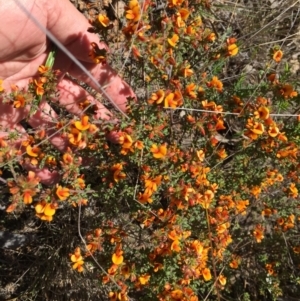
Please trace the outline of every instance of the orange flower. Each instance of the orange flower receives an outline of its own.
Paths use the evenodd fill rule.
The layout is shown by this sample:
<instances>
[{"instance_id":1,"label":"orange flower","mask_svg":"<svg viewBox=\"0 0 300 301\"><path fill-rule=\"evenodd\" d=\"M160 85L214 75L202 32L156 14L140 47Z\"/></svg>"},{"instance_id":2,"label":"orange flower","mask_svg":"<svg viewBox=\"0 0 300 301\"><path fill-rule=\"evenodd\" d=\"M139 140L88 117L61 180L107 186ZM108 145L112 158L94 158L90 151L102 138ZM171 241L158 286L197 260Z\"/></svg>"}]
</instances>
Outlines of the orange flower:
<instances>
[{"instance_id":1,"label":"orange flower","mask_svg":"<svg viewBox=\"0 0 300 301\"><path fill-rule=\"evenodd\" d=\"M81 121L75 121L74 124L77 129L81 131L85 131L85 130L89 129L90 125L88 122L89 118L88 116L84 115L81 117Z\"/></svg>"},{"instance_id":2,"label":"orange flower","mask_svg":"<svg viewBox=\"0 0 300 301\"><path fill-rule=\"evenodd\" d=\"M149 281L151 276L148 274L146 274L141 276L140 275L139 280L140 284L143 285L147 284Z\"/></svg>"},{"instance_id":3,"label":"orange flower","mask_svg":"<svg viewBox=\"0 0 300 301\"><path fill-rule=\"evenodd\" d=\"M69 141L72 145L79 146L81 144L82 140L82 135L81 131L77 130L79 129L73 128L72 127L70 135L69 133L68 135Z\"/></svg>"},{"instance_id":4,"label":"orange flower","mask_svg":"<svg viewBox=\"0 0 300 301\"><path fill-rule=\"evenodd\" d=\"M48 66L40 65L38 68L39 73L42 74L47 73L50 69L50 67Z\"/></svg>"},{"instance_id":5,"label":"orange flower","mask_svg":"<svg viewBox=\"0 0 300 301\"><path fill-rule=\"evenodd\" d=\"M237 55L237 54L239 50L238 46L235 44L231 44L227 46L227 55L229 56L233 56Z\"/></svg>"},{"instance_id":6,"label":"orange flower","mask_svg":"<svg viewBox=\"0 0 300 301\"><path fill-rule=\"evenodd\" d=\"M108 296L109 296L110 301L117 301L118 299L118 293L116 292L109 292Z\"/></svg>"},{"instance_id":7,"label":"orange flower","mask_svg":"<svg viewBox=\"0 0 300 301\"><path fill-rule=\"evenodd\" d=\"M246 209L249 204L249 200L244 200L246 201L241 200L237 200L239 201L236 201L236 209L237 213L242 213L240 214L245 215L246 213Z\"/></svg>"},{"instance_id":8,"label":"orange flower","mask_svg":"<svg viewBox=\"0 0 300 301\"><path fill-rule=\"evenodd\" d=\"M15 108L23 108L25 106L26 100L24 96L20 94L18 94L14 97L14 101L13 104Z\"/></svg>"},{"instance_id":9,"label":"orange flower","mask_svg":"<svg viewBox=\"0 0 300 301\"><path fill-rule=\"evenodd\" d=\"M172 299L177 300L182 300L184 296L183 292L181 290L177 289L172 291L171 291L170 295Z\"/></svg>"},{"instance_id":10,"label":"orange flower","mask_svg":"<svg viewBox=\"0 0 300 301\"><path fill-rule=\"evenodd\" d=\"M210 32L206 38L208 41L213 42L216 40L216 34L212 32L211 34Z\"/></svg>"},{"instance_id":11,"label":"orange flower","mask_svg":"<svg viewBox=\"0 0 300 301\"><path fill-rule=\"evenodd\" d=\"M226 285L227 280L225 276L221 274L220 276L219 274L219 279L218 279L221 285L224 286Z\"/></svg>"},{"instance_id":12,"label":"orange flower","mask_svg":"<svg viewBox=\"0 0 300 301\"><path fill-rule=\"evenodd\" d=\"M175 108L179 106L183 103L182 100L182 95L180 91L176 89L174 93L170 93L165 97L164 102L164 106L165 108L172 107L170 108Z\"/></svg>"},{"instance_id":13,"label":"orange flower","mask_svg":"<svg viewBox=\"0 0 300 301\"><path fill-rule=\"evenodd\" d=\"M257 198L261 192L261 188L259 186L255 186L253 187L252 187L250 191L252 194L253 196Z\"/></svg>"},{"instance_id":14,"label":"orange flower","mask_svg":"<svg viewBox=\"0 0 300 301\"><path fill-rule=\"evenodd\" d=\"M251 139L255 140L259 137L258 136L263 134L264 130L264 125L261 123L256 122L251 118L252 119L248 119L248 122L246 126L250 131L245 133L245 135L249 136Z\"/></svg>"},{"instance_id":15,"label":"orange flower","mask_svg":"<svg viewBox=\"0 0 300 301\"><path fill-rule=\"evenodd\" d=\"M0 93L4 91L4 89L2 85L3 81L3 80L0 79Z\"/></svg>"},{"instance_id":16,"label":"orange flower","mask_svg":"<svg viewBox=\"0 0 300 301\"><path fill-rule=\"evenodd\" d=\"M143 204L152 203L153 201L153 199L151 199L151 194L148 193L150 192L146 192L142 193L139 193L138 196L138 201Z\"/></svg>"},{"instance_id":17,"label":"orange flower","mask_svg":"<svg viewBox=\"0 0 300 301\"><path fill-rule=\"evenodd\" d=\"M212 277L211 274L210 270L208 268L204 268L202 272L203 277L205 281L207 281L211 280Z\"/></svg>"},{"instance_id":18,"label":"orange flower","mask_svg":"<svg viewBox=\"0 0 300 301\"><path fill-rule=\"evenodd\" d=\"M162 177L162 175L160 175L152 179L148 178L145 179L145 186L146 188L145 193L149 195L150 197L153 193L153 192L157 191L158 187L161 183Z\"/></svg>"},{"instance_id":19,"label":"orange flower","mask_svg":"<svg viewBox=\"0 0 300 301\"><path fill-rule=\"evenodd\" d=\"M167 153L167 148L166 144L161 144L163 145L158 146L155 144L154 143L151 147L150 151L152 152L154 158L159 159L164 159Z\"/></svg>"},{"instance_id":20,"label":"orange flower","mask_svg":"<svg viewBox=\"0 0 300 301\"><path fill-rule=\"evenodd\" d=\"M36 86L36 93L38 96L42 96L45 92L43 86L43 85L46 81L46 78L42 77L44 78L40 78L39 81L34 80L34 82Z\"/></svg>"},{"instance_id":21,"label":"orange flower","mask_svg":"<svg viewBox=\"0 0 300 301\"><path fill-rule=\"evenodd\" d=\"M36 192L30 189L27 189L23 191L23 202L26 204L31 204L33 200L32 199L32 195L33 197L36 193Z\"/></svg>"},{"instance_id":22,"label":"orange flower","mask_svg":"<svg viewBox=\"0 0 300 301\"><path fill-rule=\"evenodd\" d=\"M258 224L260 225L256 225L255 230L254 228L253 234L255 238L258 243L262 243L261 242L264 237L263 233L264 229L262 226L263 225Z\"/></svg>"},{"instance_id":23,"label":"orange flower","mask_svg":"<svg viewBox=\"0 0 300 301\"><path fill-rule=\"evenodd\" d=\"M34 157L38 157L39 154L41 150L39 149L41 148L35 147L31 147L29 144L26 148L26 152L29 156Z\"/></svg>"},{"instance_id":24,"label":"orange flower","mask_svg":"<svg viewBox=\"0 0 300 301\"><path fill-rule=\"evenodd\" d=\"M170 108L175 108L179 105L178 104L174 96L176 95L173 93L169 93L165 98L164 102L164 106L165 108L172 107Z\"/></svg>"},{"instance_id":25,"label":"orange flower","mask_svg":"<svg viewBox=\"0 0 300 301\"><path fill-rule=\"evenodd\" d=\"M259 118L263 120L264 120L268 119L270 115L269 114L269 109L266 107L259 107L259 109L255 112L254 113L255 118Z\"/></svg>"},{"instance_id":26,"label":"orange flower","mask_svg":"<svg viewBox=\"0 0 300 301\"><path fill-rule=\"evenodd\" d=\"M218 92L222 92L223 88L223 83L219 80L217 76L214 76L211 81L207 83L207 86L211 88L215 88Z\"/></svg>"},{"instance_id":27,"label":"orange flower","mask_svg":"<svg viewBox=\"0 0 300 301\"><path fill-rule=\"evenodd\" d=\"M201 149L197 151L196 150L196 154L199 161L202 162L204 161L205 155L204 151Z\"/></svg>"},{"instance_id":28,"label":"orange flower","mask_svg":"<svg viewBox=\"0 0 300 301\"><path fill-rule=\"evenodd\" d=\"M154 103L159 104L163 102L165 96L165 92L161 89L156 92L157 93L152 93L152 95L150 99L148 101L149 104L153 104Z\"/></svg>"},{"instance_id":29,"label":"orange flower","mask_svg":"<svg viewBox=\"0 0 300 301\"><path fill-rule=\"evenodd\" d=\"M111 168L111 169L113 172L113 177L115 182L119 182L119 180L121 180L127 177L126 176L126 175L123 171L122 173L123 165L120 163L116 163L118 164L114 164Z\"/></svg>"},{"instance_id":30,"label":"orange flower","mask_svg":"<svg viewBox=\"0 0 300 301\"><path fill-rule=\"evenodd\" d=\"M126 18L131 21L134 22L138 22L140 18L141 14L140 6L138 1L136 0L131 0L129 3L128 8L129 6L129 10L126 11Z\"/></svg>"},{"instance_id":31,"label":"orange flower","mask_svg":"<svg viewBox=\"0 0 300 301\"><path fill-rule=\"evenodd\" d=\"M180 252L181 249L179 240L177 239L173 241L171 245L171 250L176 252Z\"/></svg>"},{"instance_id":32,"label":"orange flower","mask_svg":"<svg viewBox=\"0 0 300 301\"><path fill-rule=\"evenodd\" d=\"M144 147L144 143L142 141L138 140L134 143L134 147L140 150L142 150Z\"/></svg>"},{"instance_id":33,"label":"orange flower","mask_svg":"<svg viewBox=\"0 0 300 301\"><path fill-rule=\"evenodd\" d=\"M279 91L279 92L283 97L287 99L288 98L292 98L297 96L299 94L295 91L294 91L292 86L288 84L286 84L282 86L281 87Z\"/></svg>"},{"instance_id":34,"label":"orange flower","mask_svg":"<svg viewBox=\"0 0 300 301\"><path fill-rule=\"evenodd\" d=\"M289 188L290 192L289 195L294 198L296 198L298 195L298 189L296 187L295 183L291 183Z\"/></svg>"},{"instance_id":35,"label":"orange flower","mask_svg":"<svg viewBox=\"0 0 300 301\"><path fill-rule=\"evenodd\" d=\"M74 268L72 269L77 269L78 272L83 272L84 269L83 266L84 263L83 258L81 255L81 252L79 248L77 247L74 252L75 253L70 255L71 257L71 261L74 263L72 267Z\"/></svg>"},{"instance_id":36,"label":"orange flower","mask_svg":"<svg viewBox=\"0 0 300 301\"><path fill-rule=\"evenodd\" d=\"M273 60L277 63L279 63L281 60L283 56L283 52L280 50L278 50L274 52L273 56Z\"/></svg>"},{"instance_id":37,"label":"orange flower","mask_svg":"<svg viewBox=\"0 0 300 301\"><path fill-rule=\"evenodd\" d=\"M98 15L98 20L103 27L107 27L110 23L110 22L109 18L105 15L101 14Z\"/></svg>"},{"instance_id":38,"label":"orange flower","mask_svg":"<svg viewBox=\"0 0 300 301\"><path fill-rule=\"evenodd\" d=\"M221 148L216 151L216 152L219 157L219 158L224 159L228 156L224 147L221 147Z\"/></svg>"},{"instance_id":39,"label":"orange flower","mask_svg":"<svg viewBox=\"0 0 300 301\"><path fill-rule=\"evenodd\" d=\"M190 65L188 65L180 71L182 72L182 73L185 79L186 78L192 76L194 73L192 69L190 69Z\"/></svg>"},{"instance_id":40,"label":"orange flower","mask_svg":"<svg viewBox=\"0 0 300 301\"><path fill-rule=\"evenodd\" d=\"M61 186L57 186L56 193L56 194L61 201L62 199L62 201L67 199L70 195L70 192L68 188L64 188Z\"/></svg>"},{"instance_id":41,"label":"orange flower","mask_svg":"<svg viewBox=\"0 0 300 301\"><path fill-rule=\"evenodd\" d=\"M44 215L49 216L53 216L55 214L56 210L55 206L51 205L53 204L47 203L45 207L44 208L44 212L43 210Z\"/></svg>"},{"instance_id":42,"label":"orange flower","mask_svg":"<svg viewBox=\"0 0 300 301\"><path fill-rule=\"evenodd\" d=\"M123 253L123 251L119 250L118 250L113 254L112 258L112 262L116 265L118 265L122 264L124 259L122 255Z\"/></svg>"},{"instance_id":43,"label":"orange flower","mask_svg":"<svg viewBox=\"0 0 300 301\"><path fill-rule=\"evenodd\" d=\"M197 95L195 90L197 89L197 85L196 87L195 83L190 83L192 84L187 85L185 91L185 92L190 98L195 99L197 98Z\"/></svg>"},{"instance_id":44,"label":"orange flower","mask_svg":"<svg viewBox=\"0 0 300 301\"><path fill-rule=\"evenodd\" d=\"M182 8L178 10L179 13L182 19L185 21L188 19L190 13L188 9Z\"/></svg>"},{"instance_id":45,"label":"orange flower","mask_svg":"<svg viewBox=\"0 0 300 301\"><path fill-rule=\"evenodd\" d=\"M172 36L173 37L168 39L168 44L169 42L170 46L175 47L179 40L179 36L176 34L175 34Z\"/></svg>"},{"instance_id":46,"label":"orange flower","mask_svg":"<svg viewBox=\"0 0 300 301\"><path fill-rule=\"evenodd\" d=\"M35 208L36 214L40 219L48 221L52 221L53 217L54 213L55 215L57 205L49 203L44 202L46 201L42 201L35 204Z\"/></svg>"},{"instance_id":47,"label":"orange flower","mask_svg":"<svg viewBox=\"0 0 300 301\"><path fill-rule=\"evenodd\" d=\"M233 269L237 269L239 265L239 260L235 259L229 263L229 266Z\"/></svg>"},{"instance_id":48,"label":"orange flower","mask_svg":"<svg viewBox=\"0 0 300 301\"><path fill-rule=\"evenodd\" d=\"M300 254L300 246L297 246L293 247L293 249L294 253L299 254Z\"/></svg>"},{"instance_id":49,"label":"orange flower","mask_svg":"<svg viewBox=\"0 0 300 301\"><path fill-rule=\"evenodd\" d=\"M280 132L278 128L274 122L273 124L271 124L268 130L268 134L273 138L275 138Z\"/></svg>"},{"instance_id":50,"label":"orange flower","mask_svg":"<svg viewBox=\"0 0 300 301\"><path fill-rule=\"evenodd\" d=\"M119 138L119 143L125 148L131 148L131 147L133 143L133 141L130 135L129 135L124 132L124 133L121 134Z\"/></svg>"},{"instance_id":51,"label":"orange flower","mask_svg":"<svg viewBox=\"0 0 300 301\"><path fill-rule=\"evenodd\" d=\"M65 153L63 156L63 160L64 164L67 164L68 165L73 163L73 158L71 154L69 153Z\"/></svg>"}]
</instances>

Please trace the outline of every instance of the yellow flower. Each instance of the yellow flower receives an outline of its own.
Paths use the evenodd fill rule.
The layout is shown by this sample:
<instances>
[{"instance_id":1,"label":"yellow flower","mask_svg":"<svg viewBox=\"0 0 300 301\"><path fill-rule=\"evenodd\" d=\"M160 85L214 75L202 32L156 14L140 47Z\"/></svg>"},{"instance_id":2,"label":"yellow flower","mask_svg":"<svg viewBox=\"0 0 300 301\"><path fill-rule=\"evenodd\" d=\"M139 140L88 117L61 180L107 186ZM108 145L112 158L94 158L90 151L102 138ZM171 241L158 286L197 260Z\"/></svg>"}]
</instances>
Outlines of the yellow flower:
<instances>
[{"instance_id":1,"label":"yellow flower","mask_svg":"<svg viewBox=\"0 0 300 301\"><path fill-rule=\"evenodd\" d=\"M36 194L35 191L30 190L32 189L28 189L24 191L23 194L23 202L26 204L31 204L32 202L32 196Z\"/></svg>"},{"instance_id":2,"label":"yellow flower","mask_svg":"<svg viewBox=\"0 0 300 301\"><path fill-rule=\"evenodd\" d=\"M119 182L119 180L121 180L125 178L126 178L126 174L123 172L122 171L123 167L121 163L116 163L118 164L114 164L111 168L111 169L113 172L113 177L115 182Z\"/></svg>"},{"instance_id":3,"label":"yellow flower","mask_svg":"<svg viewBox=\"0 0 300 301\"><path fill-rule=\"evenodd\" d=\"M268 119L270 115L269 114L269 110L268 108L263 106L264 107L259 107L259 108L255 113L254 111L255 118L259 118L263 120L264 120Z\"/></svg>"},{"instance_id":4,"label":"yellow flower","mask_svg":"<svg viewBox=\"0 0 300 301\"><path fill-rule=\"evenodd\" d=\"M226 284L226 277L225 276L221 274L219 277L219 281L222 286L225 286Z\"/></svg>"},{"instance_id":5,"label":"yellow flower","mask_svg":"<svg viewBox=\"0 0 300 301\"><path fill-rule=\"evenodd\" d=\"M173 241L171 245L171 250L176 252L180 252L181 249L179 240L177 239Z\"/></svg>"},{"instance_id":6,"label":"yellow flower","mask_svg":"<svg viewBox=\"0 0 300 301\"><path fill-rule=\"evenodd\" d=\"M257 242L257 243L261 243L261 242L264 237L263 233L264 229L263 228L260 224L256 226L253 232L253 234Z\"/></svg>"},{"instance_id":7,"label":"yellow flower","mask_svg":"<svg viewBox=\"0 0 300 301\"><path fill-rule=\"evenodd\" d=\"M85 131L85 130L89 129L90 125L88 122L89 118L88 116L84 115L81 117L81 121L75 121L74 124L77 129L81 131Z\"/></svg>"},{"instance_id":8,"label":"yellow flower","mask_svg":"<svg viewBox=\"0 0 300 301\"><path fill-rule=\"evenodd\" d=\"M153 104L154 103L159 104L163 102L165 96L165 92L161 89L160 90L156 91L158 92L152 93L151 97L148 101L149 104Z\"/></svg>"},{"instance_id":9,"label":"yellow flower","mask_svg":"<svg viewBox=\"0 0 300 301\"><path fill-rule=\"evenodd\" d=\"M175 34L172 36L173 37L168 39L168 43L171 45L169 46L176 47L176 45L179 40L179 36L176 34Z\"/></svg>"},{"instance_id":10,"label":"yellow flower","mask_svg":"<svg viewBox=\"0 0 300 301\"><path fill-rule=\"evenodd\" d=\"M153 144L150 150L152 153L154 158L159 159L164 159L167 153L167 149L166 144L161 144L163 145L158 146L155 144Z\"/></svg>"},{"instance_id":11,"label":"yellow flower","mask_svg":"<svg viewBox=\"0 0 300 301\"><path fill-rule=\"evenodd\" d=\"M146 274L141 276L140 275L139 280L141 285L144 285L148 283L150 278L150 275Z\"/></svg>"},{"instance_id":12,"label":"yellow flower","mask_svg":"<svg viewBox=\"0 0 300 301\"><path fill-rule=\"evenodd\" d=\"M113 254L112 258L112 262L116 265L118 265L122 264L124 259L122 255L123 253L123 251L115 251L117 252Z\"/></svg>"},{"instance_id":13,"label":"yellow flower","mask_svg":"<svg viewBox=\"0 0 300 301\"><path fill-rule=\"evenodd\" d=\"M108 17L102 14L99 14L98 16L98 20L103 27L107 27L110 23L110 21Z\"/></svg>"},{"instance_id":14,"label":"yellow flower","mask_svg":"<svg viewBox=\"0 0 300 301\"><path fill-rule=\"evenodd\" d=\"M190 13L188 9L182 8L180 9L178 10L180 11L178 11L182 19L185 21L188 19Z\"/></svg>"},{"instance_id":15,"label":"yellow flower","mask_svg":"<svg viewBox=\"0 0 300 301\"><path fill-rule=\"evenodd\" d=\"M205 155L204 151L201 149L197 151L196 150L196 154L199 161L202 162L204 161Z\"/></svg>"},{"instance_id":16,"label":"yellow flower","mask_svg":"<svg viewBox=\"0 0 300 301\"><path fill-rule=\"evenodd\" d=\"M170 293L170 294L172 298L172 299L177 300L182 300L182 299L184 295L182 291L178 289L174 290Z\"/></svg>"},{"instance_id":17,"label":"yellow flower","mask_svg":"<svg viewBox=\"0 0 300 301\"><path fill-rule=\"evenodd\" d=\"M219 80L217 76L213 76L212 80L206 84L208 85L206 86L214 88L219 92L222 92L223 87L223 83Z\"/></svg>"},{"instance_id":18,"label":"yellow flower","mask_svg":"<svg viewBox=\"0 0 300 301\"><path fill-rule=\"evenodd\" d=\"M239 49L237 45L235 44L231 44L227 46L227 55L230 56L235 56L238 52Z\"/></svg>"},{"instance_id":19,"label":"yellow flower","mask_svg":"<svg viewBox=\"0 0 300 301\"><path fill-rule=\"evenodd\" d=\"M74 263L72 267L74 268L72 269L77 269L78 272L83 272L84 269L83 266L84 263L83 258L81 255L81 251L80 251L79 247L77 247L74 252L74 254L71 254L71 261Z\"/></svg>"},{"instance_id":20,"label":"yellow flower","mask_svg":"<svg viewBox=\"0 0 300 301\"><path fill-rule=\"evenodd\" d=\"M138 201L143 204L152 203L153 201L153 199L151 199L151 193L150 195L148 191L146 192L142 193L144 194L140 193L139 193L138 197Z\"/></svg>"},{"instance_id":21,"label":"yellow flower","mask_svg":"<svg viewBox=\"0 0 300 301\"><path fill-rule=\"evenodd\" d=\"M273 138L277 136L279 133L280 132L278 128L275 123L273 124L271 124L268 130L268 134Z\"/></svg>"},{"instance_id":22,"label":"yellow flower","mask_svg":"<svg viewBox=\"0 0 300 301\"><path fill-rule=\"evenodd\" d=\"M0 92L3 92L4 90L4 88L2 86L3 80L0 79Z\"/></svg>"},{"instance_id":23,"label":"yellow flower","mask_svg":"<svg viewBox=\"0 0 300 301\"><path fill-rule=\"evenodd\" d=\"M35 207L36 214L40 219L48 221L51 222L56 211L56 207L58 207L54 204L44 202L46 201L42 201L37 203L36 203L34 207Z\"/></svg>"},{"instance_id":24,"label":"yellow flower","mask_svg":"<svg viewBox=\"0 0 300 301\"><path fill-rule=\"evenodd\" d=\"M138 1L136 0L131 0L129 3L128 8L129 6L129 10L126 11L126 18L131 21L136 22L138 22L140 18L141 14L140 6Z\"/></svg>"},{"instance_id":25,"label":"yellow flower","mask_svg":"<svg viewBox=\"0 0 300 301\"><path fill-rule=\"evenodd\" d=\"M25 106L26 101L24 96L20 94L18 94L14 97L14 101L13 104L15 108L20 108ZM1 93L1 89L0 91Z\"/></svg>"},{"instance_id":26,"label":"yellow flower","mask_svg":"<svg viewBox=\"0 0 300 301\"><path fill-rule=\"evenodd\" d=\"M56 194L61 201L62 199L62 201L67 199L70 195L69 189L68 188L64 188L61 186L57 186L56 193Z\"/></svg>"},{"instance_id":27,"label":"yellow flower","mask_svg":"<svg viewBox=\"0 0 300 301\"><path fill-rule=\"evenodd\" d=\"M26 152L29 156L34 157L38 157L39 154L41 150L39 149L41 148L35 147L31 147L29 144L26 148Z\"/></svg>"},{"instance_id":28,"label":"yellow flower","mask_svg":"<svg viewBox=\"0 0 300 301\"><path fill-rule=\"evenodd\" d=\"M207 281L211 280L212 277L211 274L210 270L208 268L204 268L202 272L203 277L205 281Z\"/></svg>"}]
</instances>

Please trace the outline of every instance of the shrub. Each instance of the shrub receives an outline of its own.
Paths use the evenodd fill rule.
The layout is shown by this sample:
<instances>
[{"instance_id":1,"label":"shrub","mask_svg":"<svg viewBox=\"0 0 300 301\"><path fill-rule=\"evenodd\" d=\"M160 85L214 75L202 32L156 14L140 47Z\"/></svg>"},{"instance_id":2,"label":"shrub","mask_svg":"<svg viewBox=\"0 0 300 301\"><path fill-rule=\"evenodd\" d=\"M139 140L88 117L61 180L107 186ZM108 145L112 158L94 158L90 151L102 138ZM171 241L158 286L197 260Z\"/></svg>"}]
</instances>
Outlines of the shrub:
<instances>
[{"instance_id":1,"label":"shrub","mask_svg":"<svg viewBox=\"0 0 300 301\"><path fill-rule=\"evenodd\" d=\"M288 287L299 282L299 259L300 247L298 235L299 203L298 190L299 184L298 163L299 127L297 82L292 81L288 65L280 66L286 52L279 46L272 46L256 81L251 84L244 73L231 80L227 78L226 71L239 55L247 51L232 30L219 29L213 21L213 9L208 1L194 1L170 0L162 8L147 0L141 4L135 0L130 0L126 7L120 45L126 50L126 58L122 68L138 94L138 101L128 99L127 118L115 112L119 122L98 121L93 118L92 106L86 101L82 103L83 116L79 119L60 109L60 120L56 125L58 131L69 139L71 147L64 153L59 153L45 138L43 130L32 132L27 141L23 142L24 154L11 148L12 134L9 141L1 139L1 162L3 181L7 184L11 202L6 211L19 215L24 211L53 226L48 228L51 236L70 214L78 227L79 238L74 232L69 247L69 268L81 274L76 277L99 279L102 290L110 300L253 300L257 298L275 298L286 293L294 293ZM6 97L16 107L21 106L24 99L32 102L34 108L39 95L55 94L55 70L40 67L41 77L32 83L28 93L16 90ZM50 186L42 185L34 172L27 172L19 166L19 162L53 169L61 175L60 183ZM91 24L91 31L99 33L102 40L110 43L113 22L102 13ZM111 131L119 132L117 143L108 142L106 134ZM105 57L94 48L93 57L98 62L116 58Z\"/></svg>"}]
</instances>

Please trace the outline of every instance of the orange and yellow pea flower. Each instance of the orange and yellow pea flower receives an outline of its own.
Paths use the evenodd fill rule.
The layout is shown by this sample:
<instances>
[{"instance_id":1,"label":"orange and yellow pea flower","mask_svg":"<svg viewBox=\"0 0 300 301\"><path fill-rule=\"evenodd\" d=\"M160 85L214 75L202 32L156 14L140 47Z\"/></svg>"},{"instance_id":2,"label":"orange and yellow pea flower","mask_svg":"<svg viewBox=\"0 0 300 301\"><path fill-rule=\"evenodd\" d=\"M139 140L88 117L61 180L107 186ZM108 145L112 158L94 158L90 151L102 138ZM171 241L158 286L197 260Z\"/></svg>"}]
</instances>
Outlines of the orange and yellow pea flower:
<instances>
[{"instance_id":1,"label":"orange and yellow pea flower","mask_svg":"<svg viewBox=\"0 0 300 301\"><path fill-rule=\"evenodd\" d=\"M57 197L62 201L66 200L70 195L70 190L67 188L63 187L59 185L57 185L56 192Z\"/></svg>"},{"instance_id":2,"label":"orange and yellow pea flower","mask_svg":"<svg viewBox=\"0 0 300 301\"><path fill-rule=\"evenodd\" d=\"M122 254L123 254L123 251L121 250L116 250L114 254L112 256L112 262L116 265L121 265L123 262L124 258Z\"/></svg>"},{"instance_id":3,"label":"orange and yellow pea flower","mask_svg":"<svg viewBox=\"0 0 300 301\"><path fill-rule=\"evenodd\" d=\"M130 9L126 10L126 16L125 14L126 19L130 20L132 22L138 22L140 19L141 15L141 11L139 3L137 0L131 0L130 2L129 0L128 8Z\"/></svg>"},{"instance_id":4,"label":"orange and yellow pea flower","mask_svg":"<svg viewBox=\"0 0 300 301\"><path fill-rule=\"evenodd\" d=\"M105 15L101 14L99 14L97 20L98 18L99 23L104 27L108 27L110 23L110 22L109 18Z\"/></svg>"},{"instance_id":5,"label":"orange and yellow pea flower","mask_svg":"<svg viewBox=\"0 0 300 301\"><path fill-rule=\"evenodd\" d=\"M75 269L79 272L83 272L84 270L83 266L84 264L83 257L81 256L81 252L79 247L77 247L74 252L74 253L70 255L71 259L72 263L73 261L73 266L72 266L75 271Z\"/></svg>"},{"instance_id":6,"label":"orange and yellow pea flower","mask_svg":"<svg viewBox=\"0 0 300 301\"><path fill-rule=\"evenodd\" d=\"M55 204L48 203L45 201L41 201L37 203L36 203L34 207L35 207L36 214L40 219L45 220L50 222L53 218L54 213L55 215L57 205Z\"/></svg>"},{"instance_id":7,"label":"orange and yellow pea flower","mask_svg":"<svg viewBox=\"0 0 300 301\"><path fill-rule=\"evenodd\" d=\"M89 121L89 117L85 115L84 114L81 118L81 121L76 121L74 122L74 126L80 131L84 131L88 129L89 129L90 125L88 121Z\"/></svg>"},{"instance_id":8,"label":"orange and yellow pea flower","mask_svg":"<svg viewBox=\"0 0 300 301\"><path fill-rule=\"evenodd\" d=\"M151 147L150 151L151 151L154 158L159 159L164 159L166 157L167 153L167 145L165 144L160 145L154 144Z\"/></svg>"},{"instance_id":9,"label":"orange and yellow pea flower","mask_svg":"<svg viewBox=\"0 0 300 301\"><path fill-rule=\"evenodd\" d=\"M273 55L273 60L277 63L279 63L281 60L283 56L283 51L279 50L276 50Z\"/></svg>"},{"instance_id":10,"label":"orange and yellow pea flower","mask_svg":"<svg viewBox=\"0 0 300 301\"><path fill-rule=\"evenodd\" d=\"M173 36L171 38L167 39L168 42L170 46L175 47L176 47L177 44L179 40L179 36L177 34L173 34Z\"/></svg>"}]
</instances>

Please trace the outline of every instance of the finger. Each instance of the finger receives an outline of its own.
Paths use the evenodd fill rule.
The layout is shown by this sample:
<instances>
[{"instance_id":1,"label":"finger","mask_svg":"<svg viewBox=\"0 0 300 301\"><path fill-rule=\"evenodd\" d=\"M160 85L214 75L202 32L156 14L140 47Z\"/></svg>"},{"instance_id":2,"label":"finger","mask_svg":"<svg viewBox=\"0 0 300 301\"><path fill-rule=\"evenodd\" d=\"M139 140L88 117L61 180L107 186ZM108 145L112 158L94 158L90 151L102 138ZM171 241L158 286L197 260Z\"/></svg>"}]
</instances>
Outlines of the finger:
<instances>
[{"instance_id":1,"label":"finger","mask_svg":"<svg viewBox=\"0 0 300 301\"><path fill-rule=\"evenodd\" d=\"M95 113L94 117L98 119L102 119L107 120L111 118L112 114L98 101L93 97L85 90L69 79L65 78L60 81L58 87L59 95L58 100L61 106L64 107L71 113L79 116L82 115L82 109L80 104L87 100L93 105L95 109Z\"/></svg>"},{"instance_id":2,"label":"finger","mask_svg":"<svg viewBox=\"0 0 300 301\"><path fill-rule=\"evenodd\" d=\"M56 183L60 180L60 176L58 172L56 171L50 171L49 169L45 168L39 168L29 163L22 162L22 167L29 171L34 171L37 177L40 178L41 183L48 185L52 185ZM18 124L13 127L17 134L15 139L13 141L8 139L12 132L0 131L0 137L1 139L5 139L13 151L13 149L21 150L22 153L25 152L25 148L26 147L22 146L23 142L27 140L28 138L28 133L27 135L25 128Z\"/></svg>"},{"instance_id":3,"label":"finger","mask_svg":"<svg viewBox=\"0 0 300 301\"><path fill-rule=\"evenodd\" d=\"M30 108L20 108L16 109L11 103L3 103L3 101L0 96L0 111L1 115L0 122L0 129L5 132L8 132L15 129L19 130L16 128L16 124L19 124L21 120L25 119L28 113L29 109Z\"/></svg>"},{"instance_id":4,"label":"finger","mask_svg":"<svg viewBox=\"0 0 300 301\"><path fill-rule=\"evenodd\" d=\"M41 128L46 130L47 138L51 144L55 146L59 150L62 152L66 151L66 150L69 145L68 139L61 134L62 130L57 127L59 121L59 117L56 113L46 101L42 101L39 108L35 114L28 118L28 123L35 129Z\"/></svg>"},{"instance_id":5,"label":"finger","mask_svg":"<svg viewBox=\"0 0 300 301\"><path fill-rule=\"evenodd\" d=\"M126 111L127 98L130 97L136 98L135 94L127 83L118 75L116 71L111 68L108 64L99 64L83 63L88 70L97 81L104 89L109 98L109 100L114 102L121 110ZM88 77L87 77L74 63L69 70L69 72L71 75L79 80L84 82L89 85L100 93L99 89L92 80Z\"/></svg>"}]
</instances>

